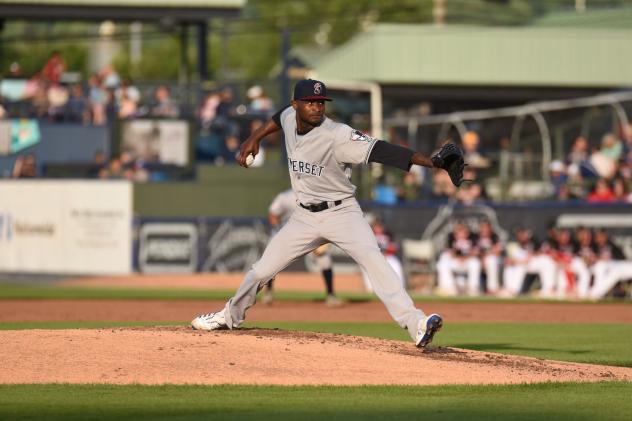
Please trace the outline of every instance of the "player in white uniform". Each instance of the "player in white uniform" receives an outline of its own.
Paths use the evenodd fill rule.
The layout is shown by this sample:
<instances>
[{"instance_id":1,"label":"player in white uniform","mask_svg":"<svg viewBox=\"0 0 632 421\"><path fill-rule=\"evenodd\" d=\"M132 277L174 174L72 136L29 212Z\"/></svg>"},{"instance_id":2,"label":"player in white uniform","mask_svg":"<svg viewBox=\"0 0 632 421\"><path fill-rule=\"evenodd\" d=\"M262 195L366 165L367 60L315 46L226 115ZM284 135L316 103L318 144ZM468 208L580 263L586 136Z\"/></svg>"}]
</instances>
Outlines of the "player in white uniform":
<instances>
[{"instance_id":1,"label":"player in white uniform","mask_svg":"<svg viewBox=\"0 0 632 421\"><path fill-rule=\"evenodd\" d=\"M415 151L372 138L345 124L335 122L325 116L325 101L329 101L324 83L310 79L297 82L291 106L282 110L247 139L240 148L239 163L246 168L248 154L256 155L262 140L267 136L282 129L284 134L291 185L297 196L297 205L289 220L276 236L272 238L259 261L253 265L235 294L221 311L200 315L191 322L193 329L209 330L238 328L245 320L246 312L256 301L257 292L271 279L293 261L321 245L329 242L337 245L357 262L369 275L375 293L382 300L391 316L401 327L406 329L419 348L428 345L442 325L442 318L436 314L427 315L416 307L393 270L386 261L377 244L376 239L354 196L356 188L350 181L351 164L378 162L408 171L412 165L433 166L431 159Z\"/></svg>"},{"instance_id":2,"label":"player in white uniform","mask_svg":"<svg viewBox=\"0 0 632 421\"><path fill-rule=\"evenodd\" d=\"M278 194L273 200L269 207L268 214L269 222L272 228L272 235L276 235L289 219L291 215L297 207L297 201L295 193L291 188ZM329 242L312 251L312 255L318 267L321 271L325 283L327 295L325 300L326 306L339 306L343 302L335 296L333 289L333 274L332 267L333 265ZM274 278L266 284L266 292L263 298L264 304L270 304L273 299L273 290Z\"/></svg>"}]
</instances>

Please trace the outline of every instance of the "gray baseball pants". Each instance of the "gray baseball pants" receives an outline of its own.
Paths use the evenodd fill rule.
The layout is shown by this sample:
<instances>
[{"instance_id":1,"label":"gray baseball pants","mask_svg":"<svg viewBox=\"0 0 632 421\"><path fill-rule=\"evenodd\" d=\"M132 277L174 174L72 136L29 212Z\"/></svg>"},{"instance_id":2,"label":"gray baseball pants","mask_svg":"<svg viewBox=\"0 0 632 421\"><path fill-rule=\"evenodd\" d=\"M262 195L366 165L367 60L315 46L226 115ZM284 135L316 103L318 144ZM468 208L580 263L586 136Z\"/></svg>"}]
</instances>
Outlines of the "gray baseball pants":
<instances>
[{"instance_id":1,"label":"gray baseball pants","mask_svg":"<svg viewBox=\"0 0 632 421\"><path fill-rule=\"evenodd\" d=\"M403 287L401 282L380 251L371 228L365 219L362 211L355 198L348 198L341 205L318 212L311 212L298 206L287 223L283 227L271 240L261 257L246 275L236 293L227 303L225 309L225 318L229 329L239 327L245 319L245 312L255 303L257 293L266 283L293 261L311 251L322 244L329 242L336 244L359 264L368 274L375 294L380 298L395 321L403 328L407 329L412 339L416 339L418 322L426 316L421 310L415 308L412 300Z\"/></svg>"}]
</instances>

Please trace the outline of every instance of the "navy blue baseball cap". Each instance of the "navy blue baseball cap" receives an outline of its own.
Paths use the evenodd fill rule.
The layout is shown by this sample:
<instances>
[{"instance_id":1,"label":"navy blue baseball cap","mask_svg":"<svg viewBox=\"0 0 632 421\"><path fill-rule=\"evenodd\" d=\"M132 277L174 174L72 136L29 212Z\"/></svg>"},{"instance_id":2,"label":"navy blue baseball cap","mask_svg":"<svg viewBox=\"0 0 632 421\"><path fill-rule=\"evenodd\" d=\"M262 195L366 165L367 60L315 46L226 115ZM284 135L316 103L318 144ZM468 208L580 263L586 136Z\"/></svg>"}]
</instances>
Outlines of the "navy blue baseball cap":
<instances>
[{"instance_id":1,"label":"navy blue baseball cap","mask_svg":"<svg viewBox=\"0 0 632 421\"><path fill-rule=\"evenodd\" d=\"M332 101L332 99L327 96L326 87L324 83L320 81L311 79L305 79L297 82L295 86L294 91L293 100L302 100L306 101L313 100L319 100Z\"/></svg>"}]
</instances>

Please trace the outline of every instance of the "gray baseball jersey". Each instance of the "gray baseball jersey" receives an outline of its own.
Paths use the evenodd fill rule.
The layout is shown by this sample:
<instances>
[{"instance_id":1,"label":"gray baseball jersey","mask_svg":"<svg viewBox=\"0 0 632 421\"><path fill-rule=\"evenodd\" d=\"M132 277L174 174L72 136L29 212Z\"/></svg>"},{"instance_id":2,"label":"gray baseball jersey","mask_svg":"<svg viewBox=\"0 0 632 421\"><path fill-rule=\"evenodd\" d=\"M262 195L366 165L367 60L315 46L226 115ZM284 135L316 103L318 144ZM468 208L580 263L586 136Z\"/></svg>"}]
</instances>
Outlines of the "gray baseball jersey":
<instances>
[{"instance_id":1,"label":"gray baseball jersey","mask_svg":"<svg viewBox=\"0 0 632 421\"><path fill-rule=\"evenodd\" d=\"M274 228L278 230L288 221L293 211L296 209L297 203L296 195L292 189L288 189L278 194L273 200L269 207L268 212L271 214L276 216L279 220L278 226Z\"/></svg>"},{"instance_id":2,"label":"gray baseball jersey","mask_svg":"<svg viewBox=\"0 0 632 421\"><path fill-rule=\"evenodd\" d=\"M368 275L375 293L384 303L390 314L400 326L406 329L415 341L418 325L426 315L415 307L397 275L385 259L378 246L375 236L354 196L355 188L349 178L351 164L367 163L376 140L346 125L327 119L304 135L297 135L296 111L290 107L280 113L280 122L285 135L289 170L292 187L301 205L321 205L307 209L297 204L289 220L278 233L271 239L260 260L253 264L236 293L226 304L224 317L229 328L239 327L243 323L247 309L255 303L257 292L271 279L293 261L321 245L330 242L335 244L355 260Z\"/></svg>"},{"instance_id":3,"label":"gray baseball jersey","mask_svg":"<svg viewBox=\"0 0 632 421\"><path fill-rule=\"evenodd\" d=\"M345 124L337 123L327 117L318 127L303 135L298 135L296 128L296 112L292 107L288 107L281 113L280 120L285 135L289 171L292 187L295 192L300 203L307 205L350 198L354 196L356 188L350 181L351 169L351 164L366 163L376 140Z\"/></svg>"}]
</instances>

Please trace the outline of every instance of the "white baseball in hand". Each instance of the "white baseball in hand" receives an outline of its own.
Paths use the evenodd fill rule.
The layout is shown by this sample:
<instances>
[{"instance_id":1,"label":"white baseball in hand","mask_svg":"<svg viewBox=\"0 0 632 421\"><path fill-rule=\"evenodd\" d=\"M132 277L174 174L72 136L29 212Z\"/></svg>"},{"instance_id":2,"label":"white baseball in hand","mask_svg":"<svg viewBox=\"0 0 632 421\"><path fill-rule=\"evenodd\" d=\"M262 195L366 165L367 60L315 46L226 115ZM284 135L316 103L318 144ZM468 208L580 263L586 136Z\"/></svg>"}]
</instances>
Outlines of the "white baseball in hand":
<instances>
[{"instance_id":1,"label":"white baseball in hand","mask_svg":"<svg viewBox=\"0 0 632 421\"><path fill-rule=\"evenodd\" d=\"M247 167L249 167L254 163L254 159L255 159L253 154L249 154L246 158L245 162Z\"/></svg>"}]
</instances>

